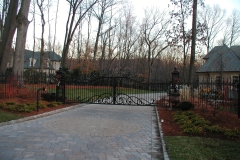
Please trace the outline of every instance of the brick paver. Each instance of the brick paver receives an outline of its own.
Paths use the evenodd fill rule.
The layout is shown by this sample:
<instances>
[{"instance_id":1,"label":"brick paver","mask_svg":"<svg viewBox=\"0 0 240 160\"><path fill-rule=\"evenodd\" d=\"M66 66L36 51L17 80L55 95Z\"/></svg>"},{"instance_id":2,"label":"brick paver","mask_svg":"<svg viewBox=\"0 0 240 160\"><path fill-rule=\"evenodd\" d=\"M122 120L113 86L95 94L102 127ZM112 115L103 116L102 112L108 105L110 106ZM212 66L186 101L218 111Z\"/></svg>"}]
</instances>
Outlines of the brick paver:
<instances>
[{"instance_id":1,"label":"brick paver","mask_svg":"<svg viewBox=\"0 0 240 160\"><path fill-rule=\"evenodd\" d=\"M86 159L93 160L132 160L163 159L161 151L160 139L156 119L156 115L154 107L148 106L96 105L90 105L80 106L79 107L59 113L35 119L12 124L6 125L0 127L0 159L9 160L15 159L38 160L59 160L63 159L78 160Z\"/></svg>"}]
</instances>

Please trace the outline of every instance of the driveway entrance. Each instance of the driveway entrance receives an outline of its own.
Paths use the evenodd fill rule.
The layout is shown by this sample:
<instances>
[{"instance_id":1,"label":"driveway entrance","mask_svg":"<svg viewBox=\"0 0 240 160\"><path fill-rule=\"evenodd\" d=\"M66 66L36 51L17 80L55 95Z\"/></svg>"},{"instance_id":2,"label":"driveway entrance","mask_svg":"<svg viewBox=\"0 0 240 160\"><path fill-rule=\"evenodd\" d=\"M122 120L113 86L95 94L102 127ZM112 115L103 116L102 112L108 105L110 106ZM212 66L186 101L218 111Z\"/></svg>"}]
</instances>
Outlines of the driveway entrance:
<instances>
[{"instance_id":1,"label":"driveway entrance","mask_svg":"<svg viewBox=\"0 0 240 160\"><path fill-rule=\"evenodd\" d=\"M0 128L0 159L51 159L62 160L70 159L83 160L81 159L97 160L132 159L163 159L161 150L160 140L155 110L152 106L101 105L96 104L89 104L91 105L77 106L73 109L48 116L28 121L2 126Z\"/></svg>"}]
</instances>

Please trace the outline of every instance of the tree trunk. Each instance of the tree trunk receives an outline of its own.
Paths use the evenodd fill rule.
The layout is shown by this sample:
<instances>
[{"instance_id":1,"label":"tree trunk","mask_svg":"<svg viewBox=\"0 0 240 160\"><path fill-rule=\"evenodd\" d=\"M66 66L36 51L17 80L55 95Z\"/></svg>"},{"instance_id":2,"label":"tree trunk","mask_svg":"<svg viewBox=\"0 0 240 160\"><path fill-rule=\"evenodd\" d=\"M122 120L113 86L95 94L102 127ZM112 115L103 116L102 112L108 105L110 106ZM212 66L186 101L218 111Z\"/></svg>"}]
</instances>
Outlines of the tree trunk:
<instances>
[{"instance_id":1,"label":"tree trunk","mask_svg":"<svg viewBox=\"0 0 240 160\"><path fill-rule=\"evenodd\" d=\"M27 30L30 22L29 22L27 18L28 18L29 9L31 0L23 0L21 4L21 7L19 12L17 16L17 35L16 44L16 48L14 56L13 71L14 74L16 75L16 74L20 75L23 73L24 61L25 45L27 33Z\"/></svg>"},{"instance_id":2,"label":"tree trunk","mask_svg":"<svg viewBox=\"0 0 240 160\"><path fill-rule=\"evenodd\" d=\"M18 0L11 0L10 3L7 16L6 19L4 27L3 35L2 36L2 40L0 44L0 61L1 65L0 68L0 72L5 72L7 68L7 62L8 62L10 58L9 57L11 50L13 37L15 33L16 27L16 17L18 6Z\"/></svg>"},{"instance_id":3,"label":"tree trunk","mask_svg":"<svg viewBox=\"0 0 240 160\"><path fill-rule=\"evenodd\" d=\"M193 81L193 75L194 67L195 57L195 53L196 37L196 28L197 12L197 0L194 0L193 5L193 12L192 27L192 39L191 54L190 63L189 76L188 83L192 83Z\"/></svg>"},{"instance_id":4,"label":"tree trunk","mask_svg":"<svg viewBox=\"0 0 240 160\"><path fill-rule=\"evenodd\" d=\"M94 49L94 54L93 59L94 69L95 67L95 62L98 49L98 45L100 34L100 33L102 26L103 13L102 11L101 17L99 19L98 28L95 42Z\"/></svg>"},{"instance_id":5,"label":"tree trunk","mask_svg":"<svg viewBox=\"0 0 240 160\"><path fill-rule=\"evenodd\" d=\"M78 6L80 6L82 3L82 1L75 1L77 2L73 5L74 4L70 4L71 6L70 8L68 17L66 25L66 30L63 49L62 55L62 59L61 63L62 67L66 67L66 64L68 55L69 47L73 38L75 32L77 28L81 22L82 20L88 12L98 1L99 0L94 0L82 13L82 10L78 18L79 19L75 19L76 17ZM71 14L72 12L72 16ZM71 23L70 21L71 19Z\"/></svg>"}]
</instances>

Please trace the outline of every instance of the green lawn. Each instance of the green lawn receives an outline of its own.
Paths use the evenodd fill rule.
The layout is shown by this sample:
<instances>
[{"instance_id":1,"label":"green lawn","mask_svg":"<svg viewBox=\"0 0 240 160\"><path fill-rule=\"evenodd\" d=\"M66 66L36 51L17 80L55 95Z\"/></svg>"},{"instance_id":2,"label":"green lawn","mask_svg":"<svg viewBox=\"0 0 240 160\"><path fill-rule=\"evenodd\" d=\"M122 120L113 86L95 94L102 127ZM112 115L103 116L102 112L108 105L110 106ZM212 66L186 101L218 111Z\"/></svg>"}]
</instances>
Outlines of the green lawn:
<instances>
[{"instance_id":1,"label":"green lawn","mask_svg":"<svg viewBox=\"0 0 240 160\"><path fill-rule=\"evenodd\" d=\"M222 140L207 138L195 137L173 136L166 136L165 139L168 155L169 153L169 158L172 160L239 160L240 158L240 141L228 140Z\"/></svg>"},{"instance_id":2,"label":"green lawn","mask_svg":"<svg viewBox=\"0 0 240 160\"><path fill-rule=\"evenodd\" d=\"M91 101L102 98L111 97L113 93L113 91L112 87L101 87L95 86L97 87L90 86L92 87L73 88L75 87L71 88L66 87L65 92L65 96L70 100L77 100L75 99L84 100L91 99ZM119 94L133 94L154 93L155 91L142 90L129 88L117 88L116 92L117 96ZM56 92L55 89L49 89L46 91L50 93L52 92Z\"/></svg>"},{"instance_id":3,"label":"green lawn","mask_svg":"<svg viewBox=\"0 0 240 160\"><path fill-rule=\"evenodd\" d=\"M3 122L5 122L18 119L22 118L23 117L16 114L4 112L0 111L0 123Z\"/></svg>"}]
</instances>

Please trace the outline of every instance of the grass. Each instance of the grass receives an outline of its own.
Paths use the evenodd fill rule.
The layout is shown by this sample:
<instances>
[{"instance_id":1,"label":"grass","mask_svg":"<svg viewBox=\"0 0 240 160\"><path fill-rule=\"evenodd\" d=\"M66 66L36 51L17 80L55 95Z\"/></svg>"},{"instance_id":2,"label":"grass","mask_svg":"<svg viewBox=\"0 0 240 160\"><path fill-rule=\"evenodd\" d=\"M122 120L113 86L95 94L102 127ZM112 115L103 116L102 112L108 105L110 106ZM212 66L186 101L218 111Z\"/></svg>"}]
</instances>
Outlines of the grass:
<instances>
[{"instance_id":1,"label":"grass","mask_svg":"<svg viewBox=\"0 0 240 160\"><path fill-rule=\"evenodd\" d=\"M24 117L18 115L18 114L9 113L0 111L0 123L9 121L19 119Z\"/></svg>"},{"instance_id":2,"label":"grass","mask_svg":"<svg viewBox=\"0 0 240 160\"><path fill-rule=\"evenodd\" d=\"M165 136L167 151L171 160L202 160L239 160L240 158L240 145L239 141L222 140L209 138L196 137L174 136Z\"/></svg>"},{"instance_id":3,"label":"grass","mask_svg":"<svg viewBox=\"0 0 240 160\"><path fill-rule=\"evenodd\" d=\"M101 98L107 98L112 96L113 92L113 88L111 87L100 87L88 86L84 87L84 86L80 88L70 88L66 87L65 90L65 96L70 100L77 100L82 101L89 100L93 101L98 99ZM143 90L128 88L123 88L119 87L116 91L116 94L135 94L152 93L156 93L153 91ZM48 89L47 92L52 93L50 92L55 92L55 89Z\"/></svg>"}]
</instances>

